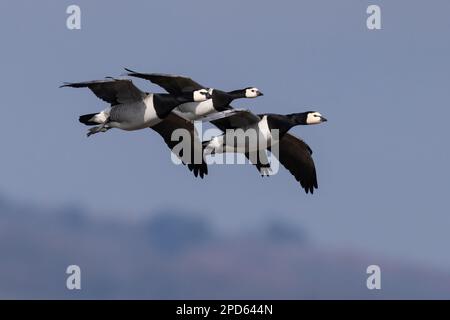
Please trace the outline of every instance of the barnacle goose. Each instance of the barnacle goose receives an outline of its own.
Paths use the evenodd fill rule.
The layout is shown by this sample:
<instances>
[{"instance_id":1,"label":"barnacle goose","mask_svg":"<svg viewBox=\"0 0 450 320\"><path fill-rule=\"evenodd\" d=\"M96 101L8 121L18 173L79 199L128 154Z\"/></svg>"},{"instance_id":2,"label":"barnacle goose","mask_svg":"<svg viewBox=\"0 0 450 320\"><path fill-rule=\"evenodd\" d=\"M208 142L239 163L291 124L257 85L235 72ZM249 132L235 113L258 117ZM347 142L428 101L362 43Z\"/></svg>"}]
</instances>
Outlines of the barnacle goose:
<instances>
[{"instance_id":1,"label":"barnacle goose","mask_svg":"<svg viewBox=\"0 0 450 320\"><path fill-rule=\"evenodd\" d=\"M80 116L79 121L86 125L100 125L89 130L88 136L100 132L105 132L112 128L117 128L129 131L137 130L153 126L159 123L170 114L172 110L182 103L191 102L199 102L208 100L211 96L208 90L204 88L190 91L186 91L181 95L174 96L170 94L158 94L143 92L134 85L131 80L119 79L114 79L110 79L73 83L66 83L60 87L84 88L88 88L99 98L110 104L110 107L98 113L89 114Z\"/></svg>"},{"instance_id":2,"label":"barnacle goose","mask_svg":"<svg viewBox=\"0 0 450 320\"><path fill-rule=\"evenodd\" d=\"M192 102L181 104L173 111L188 120L208 120L207 116L211 114L223 112L224 117L229 115L232 110L230 103L236 99L248 98L249 99L263 96L263 93L258 89L254 87L249 87L242 89L227 92L217 89L209 89L202 85L187 77L177 75L173 75L152 73L149 74L136 72L126 68L126 75L147 80L163 88L169 93L175 96L181 96L187 92L195 90L208 89L211 95L211 99L203 102Z\"/></svg>"},{"instance_id":3,"label":"barnacle goose","mask_svg":"<svg viewBox=\"0 0 450 320\"><path fill-rule=\"evenodd\" d=\"M255 165L262 175L268 175L270 171L270 164L267 158L265 151L260 149L261 145L266 146L268 151L271 151L271 147L278 143L278 154L274 154L282 165L295 177L305 191L313 193L315 188L318 188L317 177L311 149L304 141L288 133L291 128L298 125L309 125L318 124L328 121L319 112L313 111L285 115L275 114L264 114L256 115L248 111L241 111L228 117L215 120L211 122L224 132L228 129L244 129L242 130L253 129L257 134L257 139L263 139L263 143L253 144L253 147L241 139L239 145L239 140L227 141L227 135L225 134L214 138L209 141L204 142L205 154L228 152L236 152L245 154L248 159ZM272 134L274 129L278 130L278 139L275 139Z\"/></svg>"},{"instance_id":4,"label":"barnacle goose","mask_svg":"<svg viewBox=\"0 0 450 320\"><path fill-rule=\"evenodd\" d=\"M210 92L206 89L201 89L189 91L185 91L183 95L173 96L169 94L156 94L143 92L134 85L131 80L117 79L110 78L105 80L93 81L74 83L66 83L60 87L88 88L99 98L110 104L110 107L98 113L89 114L80 116L79 121L84 124L90 126L99 125L88 130L88 136L100 132L105 132L112 128L117 128L128 131L137 130L149 127L154 127L154 130L164 137L168 129L173 130L173 126L180 127L194 131L193 125L188 123L182 119L178 119L170 112L180 104L192 101L200 102L211 98ZM184 157L182 157L183 164L188 164L188 168L193 171L195 176L203 177L207 172L207 167L204 162L198 163ZM199 144L199 139L192 134L193 139L197 139L192 145L194 146ZM164 119L167 119L164 125L161 125Z\"/></svg>"}]
</instances>

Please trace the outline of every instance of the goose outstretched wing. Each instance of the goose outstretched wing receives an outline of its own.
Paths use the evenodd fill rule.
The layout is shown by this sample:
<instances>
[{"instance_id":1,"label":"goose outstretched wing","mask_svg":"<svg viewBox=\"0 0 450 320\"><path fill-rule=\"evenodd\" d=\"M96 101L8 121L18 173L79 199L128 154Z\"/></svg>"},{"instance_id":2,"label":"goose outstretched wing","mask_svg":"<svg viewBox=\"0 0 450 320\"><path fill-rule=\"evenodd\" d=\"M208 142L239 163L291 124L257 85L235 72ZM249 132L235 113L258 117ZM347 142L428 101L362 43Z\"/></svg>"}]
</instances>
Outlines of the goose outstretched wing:
<instances>
[{"instance_id":1,"label":"goose outstretched wing","mask_svg":"<svg viewBox=\"0 0 450 320\"><path fill-rule=\"evenodd\" d=\"M155 73L142 73L133 71L129 69L125 68L128 73L126 75L143 79L148 80L166 90L170 94L178 96L184 93L193 91L206 88L190 78L182 76L176 75L163 74Z\"/></svg>"},{"instance_id":2,"label":"goose outstretched wing","mask_svg":"<svg viewBox=\"0 0 450 320\"><path fill-rule=\"evenodd\" d=\"M318 186L316 171L314 162L312 158L312 150L304 141L288 133L281 138L279 145L279 154L274 154L282 165L289 171L302 186L306 193L310 192L312 194Z\"/></svg>"},{"instance_id":3,"label":"goose outstretched wing","mask_svg":"<svg viewBox=\"0 0 450 320\"><path fill-rule=\"evenodd\" d=\"M247 110L239 110L233 109L237 110L229 116L215 120L210 122L224 132L228 129L232 129L245 128L251 125L258 123L261 119L260 117Z\"/></svg>"},{"instance_id":4,"label":"goose outstretched wing","mask_svg":"<svg viewBox=\"0 0 450 320\"><path fill-rule=\"evenodd\" d=\"M113 106L120 104L132 103L143 100L145 97L147 95L134 85L131 80L121 79L107 79L101 80L82 82L72 83L66 83L60 87L84 88L88 88L99 98Z\"/></svg>"},{"instance_id":5,"label":"goose outstretched wing","mask_svg":"<svg viewBox=\"0 0 450 320\"><path fill-rule=\"evenodd\" d=\"M202 151L202 145L197 134L193 123L173 113L172 113L160 123L149 128L157 132L164 140L167 146L172 150L181 142L177 141L172 141L172 134L175 129L184 129L188 131L191 139L190 143L191 147L190 157L180 152L179 157L182 160L183 164L187 164L189 170L193 172L196 177L199 176L202 178L208 173L208 168L206 163L203 158ZM196 151L201 157L201 163L195 163L195 159L194 155Z\"/></svg>"}]
</instances>

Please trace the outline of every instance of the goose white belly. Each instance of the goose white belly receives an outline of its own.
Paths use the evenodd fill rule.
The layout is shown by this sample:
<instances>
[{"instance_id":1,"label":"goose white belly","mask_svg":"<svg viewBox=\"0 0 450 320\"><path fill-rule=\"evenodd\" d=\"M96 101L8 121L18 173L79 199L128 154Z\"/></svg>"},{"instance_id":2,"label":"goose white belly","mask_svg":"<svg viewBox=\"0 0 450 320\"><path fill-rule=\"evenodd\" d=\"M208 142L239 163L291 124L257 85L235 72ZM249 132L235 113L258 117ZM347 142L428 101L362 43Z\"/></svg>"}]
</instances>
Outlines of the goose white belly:
<instances>
[{"instance_id":1,"label":"goose white belly","mask_svg":"<svg viewBox=\"0 0 450 320\"><path fill-rule=\"evenodd\" d=\"M117 128L124 130L130 131L143 129L157 124L163 121L158 116L154 107L153 102L153 94L151 94L142 101L129 104L118 105L113 107L110 112L110 121L109 125L112 127Z\"/></svg>"},{"instance_id":2,"label":"goose white belly","mask_svg":"<svg viewBox=\"0 0 450 320\"><path fill-rule=\"evenodd\" d=\"M213 101L212 99L208 99L208 100L201 102L190 102L179 105L176 109L176 110L181 112L183 116L184 117L189 120L195 120L199 118L210 114L216 112L213 105Z\"/></svg>"}]
</instances>

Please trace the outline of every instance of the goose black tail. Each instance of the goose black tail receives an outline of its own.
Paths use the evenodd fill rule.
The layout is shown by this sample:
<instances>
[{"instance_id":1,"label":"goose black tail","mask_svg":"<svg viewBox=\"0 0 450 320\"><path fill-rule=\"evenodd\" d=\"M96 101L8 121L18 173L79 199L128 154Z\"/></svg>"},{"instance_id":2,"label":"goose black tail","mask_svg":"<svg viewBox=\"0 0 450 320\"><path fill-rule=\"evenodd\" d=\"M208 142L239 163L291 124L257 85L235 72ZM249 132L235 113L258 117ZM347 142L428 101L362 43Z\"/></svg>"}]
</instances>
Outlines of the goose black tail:
<instances>
[{"instance_id":1,"label":"goose black tail","mask_svg":"<svg viewBox=\"0 0 450 320\"><path fill-rule=\"evenodd\" d=\"M99 113L94 113L92 114L81 115L79 118L79 122L83 123L84 124L90 126L96 125L100 124L92 119Z\"/></svg>"}]
</instances>

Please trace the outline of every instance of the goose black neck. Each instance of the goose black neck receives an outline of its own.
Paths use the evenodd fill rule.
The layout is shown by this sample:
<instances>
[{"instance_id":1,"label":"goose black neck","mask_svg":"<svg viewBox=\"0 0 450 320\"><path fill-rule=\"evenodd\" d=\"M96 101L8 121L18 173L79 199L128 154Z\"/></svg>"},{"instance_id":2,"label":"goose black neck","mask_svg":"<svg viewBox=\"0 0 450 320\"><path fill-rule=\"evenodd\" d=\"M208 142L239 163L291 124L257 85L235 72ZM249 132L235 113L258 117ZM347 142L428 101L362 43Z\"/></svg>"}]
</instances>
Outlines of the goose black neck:
<instances>
[{"instance_id":1,"label":"goose black neck","mask_svg":"<svg viewBox=\"0 0 450 320\"><path fill-rule=\"evenodd\" d=\"M228 96L229 95L233 97L233 99L245 98L247 96L245 95L246 91L245 89L239 89L241 90L236 90L228 92Z\"/></svg>"},{"instance_id":2,"label":"goose black neck","mask_svg":"<svg viewBox=\"0 0 450 320\"><path fill-rule=\"evenodd\" d=\"M293 126L300 125L306 125L307 123L307 118L308 112L303 112L305 113L295 113L286 115L286 116Z\"/></svg>"},{"instance_id":3,"label":"goose black neck","mask_svg":"<svg viewBox=\"0 0 450 320\"><path fill-rule=\"evenodd\" d=\"M268 117L269 129L279 129L279 137L281 138L292 128L298 125L302 125L306 124L307 113L296 113L292 114L285 115L275 114L269 114Z\"/></svg>"},{"instance_id":4,"label":"goose black neck","mask_svg":"<svg viewBox=\"0 0 450 320\"><path fill-rule=\"evenodd\" d=\"M213 104L214 108L218 111L223 111L227 109L229 105L233 100L239 98L233 94L226 92L220 90L214 89L212 95Z\"/></svg>"}]
</instances>

